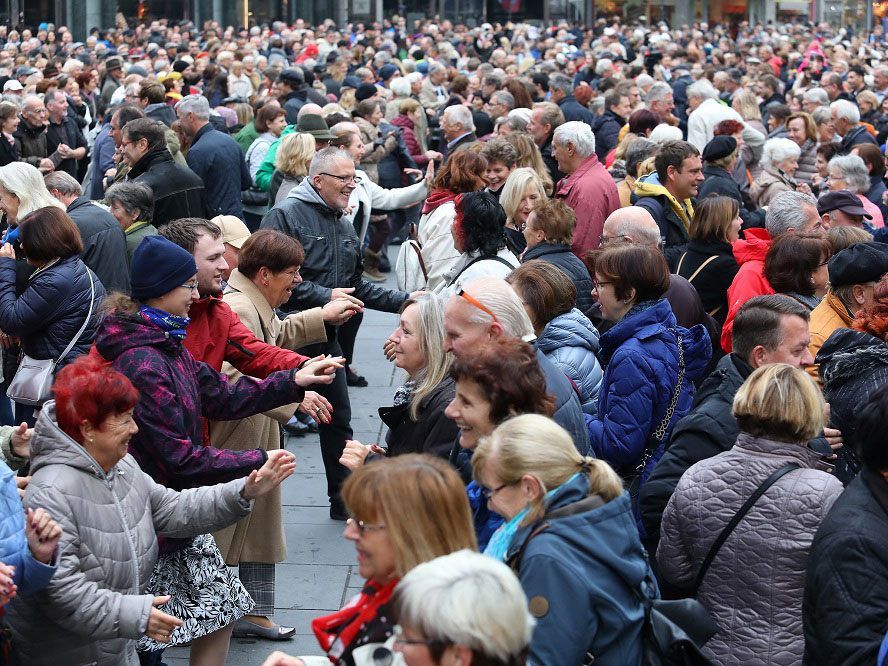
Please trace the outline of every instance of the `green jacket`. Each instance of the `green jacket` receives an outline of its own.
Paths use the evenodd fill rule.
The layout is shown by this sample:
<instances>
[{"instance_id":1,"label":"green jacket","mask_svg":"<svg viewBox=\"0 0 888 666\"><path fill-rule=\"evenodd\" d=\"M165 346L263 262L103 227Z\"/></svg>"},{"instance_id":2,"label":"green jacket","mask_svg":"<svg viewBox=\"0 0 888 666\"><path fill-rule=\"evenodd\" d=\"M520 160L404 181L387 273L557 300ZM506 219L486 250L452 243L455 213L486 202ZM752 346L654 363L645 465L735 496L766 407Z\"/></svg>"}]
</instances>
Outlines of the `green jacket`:
<instances>
[{"instance_id":1,"label":"green jacket","mask_svg":"<svg viewBox=\"0 0 888 666\"><path fill-rule=\"evenodd\" d=\"M157 230L150 222L144 221L137 221L125 230L125 234L127 250L128 264L130 264L135 250L144 238L158 234Z\"/></svg>"},{"instance_id":2,"label":"green jacket","mask_svg":"<svg viewBox=\"0 0 888 666\"><path fill-rule=\"evenodd\" d=\"M273 174L275 170L275 164L276 154L279 147L280 143L284 136L295 132L295 126L289 125L283 131L278 139L271 144L262 163L259 168L255 177L254 181L258 189L268 192L270 188L271 180Z\"/></svg>"},{"instance_id":3,"label":"green jacket","mask_svg":"<svg viewBox=\"0 0 888 666\"><path fill-rule=\"evenodd\" d=\"M245 155L252 143L259 135L252 120L245 125L234 137L235 140L240 146Z\"/></svg>"}]
</instances>

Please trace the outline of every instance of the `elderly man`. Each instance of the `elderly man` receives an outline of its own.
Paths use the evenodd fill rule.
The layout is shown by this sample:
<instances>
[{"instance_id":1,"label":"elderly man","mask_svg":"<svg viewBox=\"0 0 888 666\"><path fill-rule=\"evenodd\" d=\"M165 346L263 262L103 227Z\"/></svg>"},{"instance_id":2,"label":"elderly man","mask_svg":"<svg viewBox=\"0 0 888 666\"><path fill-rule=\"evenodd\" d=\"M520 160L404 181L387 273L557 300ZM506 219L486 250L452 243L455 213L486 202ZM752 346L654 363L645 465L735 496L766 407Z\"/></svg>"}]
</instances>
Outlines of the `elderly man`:
<instances>
[{"instance_id":1,"label":"elderly man","mask_svg":"<svg viewBox=\"0 0 888 666\"><path fill-rule=\"evenodd\" d=\"M449 94L444 85L447 77L446 68L443 64L436 62L432 62L429 66L427 79L423 82L419 96L419 100L429 116L433 116L437 111L449 99Z\"/></svg>"},{"instance_id":2,"label":"elderly man","mask_svg":"<svg viewBox=\"0 0 888 666\"><path fill-rule=\"evenodd\" d=\"M14 136L21 149L21 160L28 163L46 173L55 169L57 164L61 161L59 156L55 155L50 156L51 152L47 148L47 111L42 99L34 95L27 95L22 104L21 120Z\"/></svg>"},{"instance_id":3,"label":"elderly man","mask_svg":"<svg viewBox=\"0 0 888 666\"><path fill-rule=\"evenodd\" d=\"M183 133L191 139L191 145L186 156L189 168L202 178L207 194L207 200L212 214L233 215L243 219L243 209L240 192L250 189L252 181L240 147L232 137L213 128L209 122L210 112L208 100L203 95L190 95L177 102L176 111Z\"/></svg>"},{"instance_id":4,"label":"elderly man","mask_svg":"<svg viewBox=\"0 0 888 666\"><path fill-rule=\"evenodd\" d=\"M596 116L586 107L579 103L573 94L573 82L570 77L562 74L553 74L549 80L550 100L558 105L564 116L566 121L579 121L592 125Z\"/></svg>"},{"instance_id":5,"label":"elderly man","mask_svg":"<svg viewBox=\"0 0 888 666\"><path fill-rule=\"evenodd\" d=\"M849 153L854 146L869 143L877 146L878 143L865 126L860 123L860 109L854 102L839 99L830 104L831 117L835 131L841 138L839 153L844 155Z\"/></svg>"},{"instance_id":6,"label":"elderly man","mask_svg":"<svg viewBox=\"0 0 888 666\"><path fill-rule=\"evenodd\" d=\"M556 128L553 137L553 155L557 161L559 169L568 175L556 186L555 197L564 200L575 212L577 219L571 249L580 259L584 258L587 252L598 247L605 219L621 206L615 182L595 154L595 138L590 126L580 121L570 121Z\"/></svg>"},{"instance_id":7,"label":"elderly man","mask_svg":"<svg viewBox=\"0 0 888 666\"><path fill-rule=\"evenodd\" d=\"M522 303L509 284L499 278L484 278L467 283L460 293L451 297L445 306L444 321L444 350L451 352L458 358L499 337L516 338L531 342L535 339L532 325ZM576 391L562 371L557 368L538 350L536 355L546 379L547 391L555 397L556 403L553 419L570 434L578 451L585 455L589 453L589 440L581 407Z\"/></svg>"},{"instance_id":8,"label":"elderly man","mask_svg":"<svg viewBox=\"0 0 888 666\"><path fill-rule=\"evenodd\" d=\"M765 141L765 136L760 132L748 126L738 112L729 106L721 103L718 98L718 91L704 78L688 86L686 93L688 100L688 142L702 152L705 147L713 138L715 127L724 120L734 120L744 125L742 137L744 141L754 153L759 154Z\"/></svg>"},{"instance_id":9,"label":"elderly man","mask_svg":"<svg viewBox=\"0 0 888 666\"><path fill-rule=\"evenodd\" d=\"M81 257L85 264L91 268L108 292L117 291L128 294L130 289L129 268L127 260L125 235L118 222L108 210L90 201L82 192L82 188L74 177L63 171L56 171L44 176L45 184L51 195L64 205L68 214L78 228L83 242Z\"/></svg>"},{"instance_id":10,"label":"elderly man","mask_svg":"<svg viewBox=\"0 0 888 666\"><path fill-rule=\"evenodd\" d=\"M448 107L444 110L440 123L445 143L444 148L441 152L445 155L445 160L451 155L468 148L479 143L475 132L475 126L471 110L467 106L457 105Z\"/></svg>"},{"instance_id":11,"label":"elderly man","mask_svg":"<svg viewBox=\"0 0 888 666\"><path fill-rule=\"evenodd\" d=\"M679 120L672 113L675 107L673 91L671 87L666 83L661 81L653 84L645 96L644 101L646 107L658 115L662 122L675 126L679 126Z\"/></svg>"},{"instance_id":12,"label":"elderly man","mask_svg":"<svg viewBox=\"0 0 888 666\"><path fill-rule=\"evenodd\" d=\"M530 121L527 125L526 130L531 136L540 150L543 160L546 165L553 183L557 183L566 174L558 168L558 164L552 153L552 144L554 131L565 122L564 115L558 106L551 102L541 102L534 105Z\"/></svg>"},{"instance_id":13,"label":"elderly man","mask_svg":"<svg viewBox=\"0 0 888 666\"><path fill-rule=\"evenodd\" d=\"M318 151L312 159L307 178L294 188L288 197L271 209L262 220L262 228L281 231L298 240L304 248L305 258L301 270L304 281L294 284L290 301L283 307L285 311L302 310L320 306L338 298L348 298L357 304L387 312L397 312L409 295L403 292L385 290L363 279L362 249L352 224L343 219L342 215L356 186L354 158L346 151L331 147ZM338 493L347 471L339 462L347 440L352 438L350 405L344 369L339 369L332 383L317 390L332 404L333 412L330 423L320 423L321 448L326 471L331 519L344 520L348 517ZM339 356L341 351L336 328L328 331L328 342L304 349L307 355L329 354Z\"/></svg>"},{"instance_id":14,"label":"elderly man","mask_svg":"<svg viewBox=\"0 0 888 666\"><path fill-rule=\"evenodd\" d=\"M827 92L822 88L811 88L803 93L802 98L802 108L804 112L811 114L817 109L821 107L828 107L830 101Z\"/></svg>"}]
</instances>

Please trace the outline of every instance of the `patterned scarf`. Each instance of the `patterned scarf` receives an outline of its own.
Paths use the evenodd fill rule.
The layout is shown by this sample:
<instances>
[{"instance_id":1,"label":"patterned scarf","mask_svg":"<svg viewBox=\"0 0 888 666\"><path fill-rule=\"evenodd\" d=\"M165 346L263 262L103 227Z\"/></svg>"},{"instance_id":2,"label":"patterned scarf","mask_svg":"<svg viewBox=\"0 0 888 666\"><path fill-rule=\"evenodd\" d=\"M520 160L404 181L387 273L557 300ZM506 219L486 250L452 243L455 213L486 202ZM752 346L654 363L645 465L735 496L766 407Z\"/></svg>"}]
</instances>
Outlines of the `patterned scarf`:
<instances>
[{"instance_id":1,"label":"patterned scarf","mask_svg":"<svg viewBox=\"0 0 888 666\"><path fill-rule=\"evenodd\" d=\"M376 620L382 606L388 603L399 579L395 578L384 586L373 581L369 581L360 593L342 609L334 613L311 620L311 627L321 647L334 661L350 650L358 646L354 644L362 634L373 633L370 626Z\"/></svg>"},{"instance_id":2,"label":"patterned scarf","mask_svg":"<svg viewBox=\"0 0 888 666\"><path fill-rule=\"evenodd\" d=\"M186 329L190 321L188 317L177 316L150 306L142 305L139 310L139 314L147 321L161 328L168 336L182 341L186 335Z\"/></svg>"},{"instance_id":3,"label":"patterned scarf","mask_svg":"<svg viewBox=\"0 0 888 666\"><path fill-rule=\"evenodd\" d=\"M409 380L397 389L393 398L393 406L400 406L409 403L415 387L415 381Z\"/></svg>"}]
</instances>

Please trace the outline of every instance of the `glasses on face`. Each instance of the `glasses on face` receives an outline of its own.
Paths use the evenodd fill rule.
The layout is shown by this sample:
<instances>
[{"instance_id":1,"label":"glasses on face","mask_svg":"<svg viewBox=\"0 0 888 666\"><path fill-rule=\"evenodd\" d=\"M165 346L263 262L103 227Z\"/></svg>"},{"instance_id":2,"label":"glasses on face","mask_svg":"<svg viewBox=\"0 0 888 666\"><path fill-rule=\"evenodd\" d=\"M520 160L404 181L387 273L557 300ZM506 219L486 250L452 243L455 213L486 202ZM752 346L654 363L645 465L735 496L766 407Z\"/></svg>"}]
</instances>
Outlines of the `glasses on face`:
<instances>
[{"instance_id":1,"label":"glasses on face","mask_svg":"<svg viewBox=\"0 0 888 666\"><path fill-rule=\"evenodd\" d=\"M198 284L195 280L195 282L188 283L186 284L180 285L180 288L182 288L192 292L197 290L198 288Z\"/></svg>"},{"instance_id":2,"label":"glasses on face","mask_svg":"<svg viewBox=\"0 0 888 666\"><path fill-rule=\"evenodd\" d=\"M499 323L498 319L493 311L462 289L457 292L458 296L464 299L473 306L491 316L494 322Z\"/></svg>"},{"instance_id":3,"label":"glasses on face","mask_svg":"<svg viewBox=\"0 0 888 666\"><path fill-rule=\"evenodd\" d=\"M357 520L353 518L348 518L346 522L346 526L355 526L361 536L365 536L367 532L379 531L386 528L385 524L375 524L367 523L361 520Z\"/></svg>"},{"instance_id":4,"label":"glasses on face","mask_svg":"<svg viewBox=\"0 0 888 666\"><path fill-rule=\"evenodd\" d=\"M599 244L603 246L614 241L628 239L628 236L623 234L611 236L607 236L603 234L599 236Z\"/></svg>"},{"instance_id":5,"label":"glasses on face","mask_svg":"<svg viewBox=\"0 0 888 666\"><path fill-rule=\"evenodd\" d=\"M481 487L481 493L485 500L489 501L499 492L509 486L514 484L503 484L495 488L491 488Z\"/></svg>"},{"instance_id":6,"label":"glasses on face","mask_svg":"<svg viewBox=\"0 0 888 666\"><path fill-rule=\"evenodd\" d=\"M612 282L603 281L599 281L593 277L592 282L594 291L600 291L600 287L613 284Z\"/></svg>"},{"instance_id":7,"label":"glasses on face","mask_svg":"<svg viewBox=\"0 0 888 666\"><path fill-rule=\"evenodd\" d=\"M338 180L343 184L356 183L356 175L347 176L343 176L324 172L320 172L319 175L322 175L332 177Z\"/></svg>"},{"instance_id":8,"label":"glasses on face","mask_svg":"<svg viewBox=\"0 0 888 666\"><path fill-rule=\"evenodd\" d=\"M436 645L445 646L450 644L449 642L445 641L430 639L409 639L405 638L403 629L400 625L396 625L393 630L394 640L394 644L397 646L418 646L416 645L429 646Z\"/></svg>"}]
</instances>

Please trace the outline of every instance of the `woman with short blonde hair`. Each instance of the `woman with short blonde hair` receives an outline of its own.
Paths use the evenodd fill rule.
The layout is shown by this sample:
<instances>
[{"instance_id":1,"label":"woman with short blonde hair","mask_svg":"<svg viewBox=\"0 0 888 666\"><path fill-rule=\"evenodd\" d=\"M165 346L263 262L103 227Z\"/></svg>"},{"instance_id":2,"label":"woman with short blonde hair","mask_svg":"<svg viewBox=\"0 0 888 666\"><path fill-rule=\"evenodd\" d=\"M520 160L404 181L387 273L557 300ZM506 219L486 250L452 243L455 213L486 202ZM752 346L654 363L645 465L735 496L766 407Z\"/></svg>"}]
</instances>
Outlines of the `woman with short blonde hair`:
<instances>
[{"instance_id":1,"label":"woman with short blonde hair","mask_svg":"<svg viewBox=\"0 0 888 666\"><path fill-rule=\"evenodd\" d=\"M282 138L279 148L275 156L275 170L281 174L282 179L274 197L274 204L276 204L287 196L292 188L299 184L307 175L310 163L316 151L315 140L312 134L297 132L286 135ZM271 176L273 182L276 176Z\"/></svg>"},{"instance_id":2,"label":"woman with short blonde hair","mask_svg":"<svg viewBox=\"0 0 888 666\"><path fill-rule=\"evenodd\" d=\"M539 149L534 142L530 135L525 132L518 131L509 133L505 138L516 150L518 157L516 164L518 168L526 167L532 169L542 181L543 185L543 189L547 196L553 192L554 188L554 184Z\"/></svg>"},{"instance_id":3,"label":"woman with short blonde hair","mask_svg":"<svg viewBox=\"0 0 888 666\"><path fill-rule=\"evenodd\" d=\"M693 465L680 480L664 512L657 559L661 576L669 583L690 591L709 610L721 630L702 647L703 655L713 663L754 663L764 655L783 654L775 663L802 663L805 645L802 620L802 602L810 547L819 525L843 489L824 453L807 444L823 430L825 402L811 378L800 368L780 363L758 367L746 380L734 397L733 412L741 431L732 449ZM736 515L747 510L718 550L711 546ZM741 624L734 621L740 613L746 618ZM750 507L744 506L757 494Z\"/></svg>"},{"instance_id":4,"label":"woman with short blonde hair","mask_svg":"<svg viewBox=\"0 0 888 666\"><path fill-rule=\"evenodd\" d=\"M525 167L514 169L508 177L502 188L500 196L500 204L506 213L506 226L520 233L526 224L528 216L542 201L546 200L545 184L535 169Z\"/></svg>"},{"instance_id":5,"label":"woman with short blonde hair","mask_svg":"<svg viewBox=\"0 0 888 666\"><path fill-rule=\"evenodd\" d=\"M579 664L588 652L604 663L641 664L640 636L644 620L644 607L637 594L657 595L655 589L642 586L651 574L632 514L631 503L618 475L605 461L579 455L568 433L548 417L526 414L506 420L479 444L472 457L473 474L488 498L489 506L507 521L494 534L484 553L508 562L516 571L533 610L535 600L559 600L537 615L538 624L530 646L530 663Z\"/></svg>"}]
</instances>

